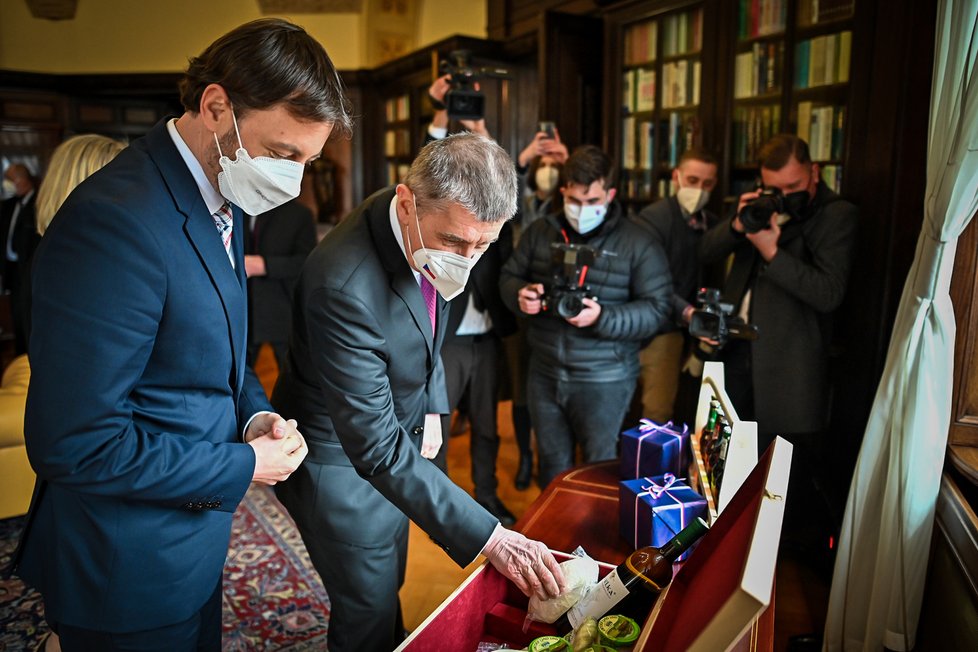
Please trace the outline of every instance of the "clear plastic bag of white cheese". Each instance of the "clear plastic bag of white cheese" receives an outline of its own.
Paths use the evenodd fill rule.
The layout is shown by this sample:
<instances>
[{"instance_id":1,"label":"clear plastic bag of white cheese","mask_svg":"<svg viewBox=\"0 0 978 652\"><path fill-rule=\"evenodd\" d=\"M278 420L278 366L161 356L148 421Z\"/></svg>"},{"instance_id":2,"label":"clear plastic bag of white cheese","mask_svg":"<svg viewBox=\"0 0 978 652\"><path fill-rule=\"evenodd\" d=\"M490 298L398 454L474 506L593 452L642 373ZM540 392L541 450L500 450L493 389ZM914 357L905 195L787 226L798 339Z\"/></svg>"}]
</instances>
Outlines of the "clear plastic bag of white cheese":
<instances>
[{"instance_id":1,"label":"clear plastic bag of white cheese","mask_svg":"<svg viewBox=\"0 0 978 652\"><path fill-rule=\"evenodd\" d=\"M598 581L598 563L587 555L582 548L578 547L573 553L574 557L559 564L565 580L565 589L559 596L545 600L541 600L534 595L530 597L527 614L524 624L524 631L528 629L530 621L537 621L545 623L553 623L579 601L589 587Z\"/></svg>"}]
</instances>

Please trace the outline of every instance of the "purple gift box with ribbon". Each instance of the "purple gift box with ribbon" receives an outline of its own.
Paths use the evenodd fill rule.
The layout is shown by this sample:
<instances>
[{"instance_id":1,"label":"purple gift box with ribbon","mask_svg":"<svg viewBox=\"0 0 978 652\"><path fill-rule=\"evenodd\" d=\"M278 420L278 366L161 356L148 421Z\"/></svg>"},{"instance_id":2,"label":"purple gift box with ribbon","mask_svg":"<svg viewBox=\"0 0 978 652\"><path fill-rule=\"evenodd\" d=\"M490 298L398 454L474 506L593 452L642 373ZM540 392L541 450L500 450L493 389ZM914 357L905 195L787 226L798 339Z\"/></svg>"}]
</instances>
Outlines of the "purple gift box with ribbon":
<instances>
[{"instance_id":1,"label":"purple gift box with ribbon","mask_svg":"<svg viewBox=\"0 0 978 652\"><path fill-rule=\"evenodd\" d=\"M621 436L620 458L621 462L620 477L624 479L633 479L670 473L676 476L686 475L691 459L691 452L688 426L676 426L670 421L665 424L657 424L647 419L641 419L639 426L623 432Z\"/></svg>"},{"instance_id":2,"label":"purple gift box with ribbon","mask_svg":"<svg viewBox=\"0 0 978 652\"><path fill-rule=\"evenodd\" d=\"M670 472L665 475L624 480L619 483L619 523L621 536L635 548L650 546L660 547L698 517L708 520L706 499L687 486L682 478L678 479ZM679 559L686 559L687 553Z\"/></svg>"}]
</instances>

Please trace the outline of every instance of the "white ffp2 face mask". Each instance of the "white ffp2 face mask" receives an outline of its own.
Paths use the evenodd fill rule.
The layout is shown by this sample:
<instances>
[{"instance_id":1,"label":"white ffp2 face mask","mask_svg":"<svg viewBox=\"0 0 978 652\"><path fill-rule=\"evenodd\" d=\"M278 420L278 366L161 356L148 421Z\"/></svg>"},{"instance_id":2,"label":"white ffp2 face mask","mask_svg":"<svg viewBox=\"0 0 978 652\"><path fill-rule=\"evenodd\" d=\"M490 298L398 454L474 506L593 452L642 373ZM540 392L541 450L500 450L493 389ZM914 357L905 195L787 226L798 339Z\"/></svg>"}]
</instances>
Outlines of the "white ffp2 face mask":
<instances>
[{"instance_id":1,"label":"white ffp2 face mask","mask_svg":"<svg viewBox=\"0 0 978 652\"><path fill-rule=\"evenodd\" d=\"M564 209L565 216L572 228L580 234L584 235L594 230L603 223L607 212L607 206L603 204L583 206L565 202Z\"/></svg>"},{"instance_id":2,"label":"white ffp2 face mask","mask_svg":"<svg viewBox=\"0 0 978 652\"><path fill-rule=\"evenodd\" d=\"M559 177L559 172L557 168L550 166L541 166L536 171L534 180L538 189L545 193L550 193L557 185Z\"/></svg>"},{"instance_id":3,"label":"white ffp2 face mask","mask_svg":"<svg viewBox=\"0 0 978 652\"><path fill-rule=\"evenodd\" d=\"M299 195L304 168L302 164L294 161L264 157L252 158L243 147L233 111L232 116L239 146L233 161L223 154L217 134L214 134L220 156L219 163L223 171L218 174L218 183L221 194L229 201L240 207L246 213L252 215L262 214L295 198Z\"/></svg>"},{"instance_id":4,"label":"white ffp2 face mask","mask_svg":"<svg viewBox=\"0 0 978 652\"><path fill-rule=\"evenodd\" d=\"M677 200L684 210L691 215L695 214L703 208L708 202L710 197L709 192L701 188L689 187L682 187L677 192Z\"/></svg>"},{"instance_id":5,"label":"white ffp2 face mask","mask_svg":"<svg viewBox=\"0 0 978 652\"><path fill-rule=\"evenodd\" d=\"M451 252L425 248L421 234L415 196L414 204L416 220L421 248L411 253L416 267L442 296L447 301L451 301L463 291L467 282L471 270L482 256L481 252L470 258L465 257ZM408 229L408 247L410 247L410 229Z\"/></svg>"}]
</instances>

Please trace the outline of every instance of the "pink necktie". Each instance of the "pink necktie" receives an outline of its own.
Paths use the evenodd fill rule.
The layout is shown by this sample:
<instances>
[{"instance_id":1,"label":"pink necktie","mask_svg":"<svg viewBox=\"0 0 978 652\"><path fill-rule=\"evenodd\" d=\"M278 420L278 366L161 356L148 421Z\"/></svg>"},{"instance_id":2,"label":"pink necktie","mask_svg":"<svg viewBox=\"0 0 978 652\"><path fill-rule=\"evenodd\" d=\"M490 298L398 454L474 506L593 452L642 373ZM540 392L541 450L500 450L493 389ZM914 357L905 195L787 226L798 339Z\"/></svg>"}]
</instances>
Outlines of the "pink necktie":
<instances>
[{"instance_id":1,"label":"pink necktie","mask_svg":"<svg viewBox=\"0 0 978 652\"><path fill-rule=\"evenodd\" d=\"M432 331L433 337L435 333L436 315L436 291L427 278L422 275L420 285L422 294L425 301L431 323Z\"/></svg>"}]
</instances>

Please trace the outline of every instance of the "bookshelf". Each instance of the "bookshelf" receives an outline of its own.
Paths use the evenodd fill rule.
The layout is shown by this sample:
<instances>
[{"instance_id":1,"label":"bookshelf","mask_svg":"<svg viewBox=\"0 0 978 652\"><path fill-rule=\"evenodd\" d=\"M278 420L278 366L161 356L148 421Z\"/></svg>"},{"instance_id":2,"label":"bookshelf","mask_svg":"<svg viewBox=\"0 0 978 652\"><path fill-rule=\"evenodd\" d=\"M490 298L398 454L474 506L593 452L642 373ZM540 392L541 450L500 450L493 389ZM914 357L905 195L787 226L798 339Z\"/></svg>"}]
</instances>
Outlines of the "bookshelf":
<instances>
[{"instance_id":1,"label":"bookshelf","mask_svg":"<svg viewBox=\"0 0 978 652\"><path fill-rule=\"evenodd\" d=\"M852 60L852 26L855 9L855 0L796 0L796 37L791 115L795 133L809 143L812 158L820 164L822 180L837 192L841 192L846 139L850 72Z\"/></svg>"},{"instance_id":2,"label":"bookshelf","mask_svg":"<svg viewBox=\"0 0 978 652\"><path fill-rule=\"evenodd\" d=\"M732 205L740 194L753 188L758 174L756 161L759 148L775 133L792 132L808 142L813 160L819 163L824 181L834 190L841 192L846 141L852 44L852 27L856 0L737 0L737 27L732 78L730 135L728 144L730 167L726 202Z\"/></svg>"},{"instance_id":3,"label":"bookshelf","mask_svg":"<svg viewBox=\"0 0 978 652\"><path fill-rule=\"evenodd\" d=\"M412 160L412 146L411 137L412 133L411 110L412 99L409 92L384 99L384 157L386 173L386 184L391 185L401 182L406 175Z\"/></svg>"},{"instance_id":4,"label":"bookshelf","mask_svg":"<svg viewBox=\"0 0 978 652\"><path fill-rule=\"evenodd\" d=\"M620 64L620 132L618 138L618 161L621 172L619 196L629 209L635 209L672 193L671 172L683 151L689 147L702 144L701 85L704 11L700 3L671 11L638 17L617 25L622 54Z\"/></svg>"}]
</instances>

